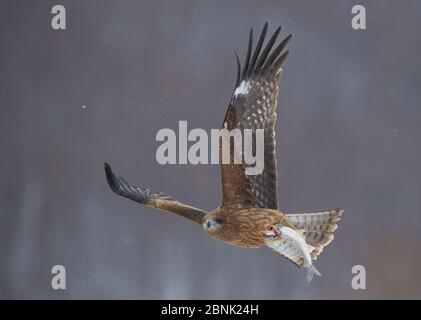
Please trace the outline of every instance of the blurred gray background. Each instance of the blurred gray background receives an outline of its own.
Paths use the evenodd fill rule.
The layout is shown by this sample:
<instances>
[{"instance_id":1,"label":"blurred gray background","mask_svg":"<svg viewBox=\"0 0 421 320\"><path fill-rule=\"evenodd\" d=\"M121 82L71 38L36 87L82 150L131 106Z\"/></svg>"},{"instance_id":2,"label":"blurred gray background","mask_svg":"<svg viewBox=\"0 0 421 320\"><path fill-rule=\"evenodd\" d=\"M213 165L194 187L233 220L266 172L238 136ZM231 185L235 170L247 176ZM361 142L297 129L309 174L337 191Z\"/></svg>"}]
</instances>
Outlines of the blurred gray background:
<instances>
[{"instance_id":1,"label":"blurred gray background","mask_svg":"<svg viewBox=\"0 0 421 320\"><path fill-rule=\"evenodd\" d=\"M170 299L181 298L310 299L421 298L421 201L421 155L420 56L421 1L295 1L9 1L0 1L0 298L103 298ZM265 21L269 21L271 33L280 23L284 27L282 36L292 31L295 35L289 46L291 53L285 65L278 103L277 144L280 207L283 212L307 212L342 207L346 212L332 243L315 263L323 276L307 284L304 272L268 249L239 249L211 239L197 226L186 220L148 208L114 195L106 184L102 163L107 160L116 172L132 183L160 190L192 205L208 210L215 209L221 198L219 166L213 165L159 165L155 158L156 147L155 134L161 128L178 129L178 120L187 120L190 128L219 128L232 92L236 75L234 48L244 57L250 28L260 31ZM355 31L350 27L352 5L365 4L367 11L367 31ZM51 6L62 3L67 10L67 31L54 31L51 27ZM51 288L51 266L63 264L67 271L67 290L57 292ZM351 288L351 267L360 264L367 269L367 289L356 291Z\"/></svg>"}]
</instances>

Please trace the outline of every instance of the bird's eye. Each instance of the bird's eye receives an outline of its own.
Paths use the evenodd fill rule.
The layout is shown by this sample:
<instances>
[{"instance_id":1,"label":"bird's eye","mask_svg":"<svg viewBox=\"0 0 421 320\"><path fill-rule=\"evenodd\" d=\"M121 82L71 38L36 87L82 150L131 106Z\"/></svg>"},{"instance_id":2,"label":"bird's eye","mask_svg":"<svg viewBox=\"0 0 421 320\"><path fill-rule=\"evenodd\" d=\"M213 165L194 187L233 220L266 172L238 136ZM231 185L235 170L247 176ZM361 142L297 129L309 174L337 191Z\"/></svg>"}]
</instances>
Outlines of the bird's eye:
<instances>
[{"instance_id":1,"label":"bird's eye","mask_svg":"<svg viewBox=\"0 0 421 320\"><path fill-rule=\"evenodd\" d=\"M215 221L217 224L221 224L222 222L222 220L218 218L216 218Z\"/></svg>"}]
</instances>

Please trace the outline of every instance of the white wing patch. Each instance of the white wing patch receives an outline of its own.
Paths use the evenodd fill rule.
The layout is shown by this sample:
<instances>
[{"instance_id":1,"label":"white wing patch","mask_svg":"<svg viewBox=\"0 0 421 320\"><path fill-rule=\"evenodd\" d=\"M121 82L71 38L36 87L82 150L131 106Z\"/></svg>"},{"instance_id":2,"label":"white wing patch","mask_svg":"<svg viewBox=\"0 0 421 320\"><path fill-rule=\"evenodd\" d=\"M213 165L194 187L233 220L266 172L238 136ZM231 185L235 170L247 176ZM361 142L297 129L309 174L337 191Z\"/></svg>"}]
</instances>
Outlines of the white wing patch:
<instances>
[{"instance_id":1,"label":"white wing patch","mask_svg":"<svg viewBox=\"0 0 421 320\"><path fill-rule=\"evenodd\" d=\"M245 81L243 80L240 84L240 86L235 89L234 93L234 97L237 97L239 95L245 95L249 93L251 86L250 82L249 81Z\"/></svg>"}]
</instances>

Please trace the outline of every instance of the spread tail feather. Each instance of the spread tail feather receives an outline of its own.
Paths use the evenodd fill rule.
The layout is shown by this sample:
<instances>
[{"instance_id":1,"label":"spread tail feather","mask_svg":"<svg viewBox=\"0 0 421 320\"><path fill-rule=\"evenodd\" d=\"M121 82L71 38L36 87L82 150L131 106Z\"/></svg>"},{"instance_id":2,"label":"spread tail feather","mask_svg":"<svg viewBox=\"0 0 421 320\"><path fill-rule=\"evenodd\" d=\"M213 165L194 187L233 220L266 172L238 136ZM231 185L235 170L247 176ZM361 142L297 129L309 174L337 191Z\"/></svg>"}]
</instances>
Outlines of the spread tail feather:
<instances>
[{"instance_id":1,"label":"spread tail feather","mask_svg":"<svg viewBox=\"0 0 421 320\"><path fill-rule=\"evenodd\" d=\"M304 230L304 237L308 245L309 245L315 248L310 251L312 259L315 260L319 254L323 251L323 248L329 244L333 239L333 233L337 227L337 223L340 219L344 211L341 209L336 209L330 211L315 213L291 214L286 214L286 217L291 224L296 228L300 230Z\"/></svg>"}]
</instances>

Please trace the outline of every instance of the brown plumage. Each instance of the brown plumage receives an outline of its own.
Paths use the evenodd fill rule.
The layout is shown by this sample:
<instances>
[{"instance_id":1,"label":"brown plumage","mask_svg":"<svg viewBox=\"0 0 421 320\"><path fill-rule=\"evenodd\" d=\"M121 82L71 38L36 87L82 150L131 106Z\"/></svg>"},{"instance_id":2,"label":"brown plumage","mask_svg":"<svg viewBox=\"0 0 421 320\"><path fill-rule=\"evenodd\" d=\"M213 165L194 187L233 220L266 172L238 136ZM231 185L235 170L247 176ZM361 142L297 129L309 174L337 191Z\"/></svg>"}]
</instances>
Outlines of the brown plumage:
<instances>
[{"instance_id":1,"label":"brown plumage","mask_svg":"<svg viewBox=\"0 0 421 320\"><path fill-rule=\"evenodd\" d=\"M265 231L269 229L273 224L279 223L283 219L284 215L279 211L270 209L254 208L244 208L240 209L220 207L205 216L207 220L216 220L221 222L219 228L208 228L207 233L212 237L236 246L250 248L257 248L264 245L265 237Z\"/></svg>"},{"instance_id":2,"label":"brown plumage","mask_svg":"<svg viewBox=\"0 0 421 320\"><path fill-rule=\"evenodd\" d=\"M202 225L206 233L214 238L236 246L251 248L267 246L284 256L298 266L304 266L304 255L293 248L291 243L281 237L277 230L287 227L300 232L308 245L311 256L314 260L333 238L333 234L343 210L339 209L315 214L297 214L285 215L278 210L277 173L277 164L275 154L275 131L278 85L282 72L281 66L289 52L282 52L292 36L290 35L273 49L281 28L277 29L264 47L263 46L268 26L266 22L253 52L253 30L250 31L249 44L243 68L242 69L237 54L237 79L235 88L224 119L223 127L232 130L238 128L244 133L244 129L252 129L254 135L257 129L264 129L264 171L259 175L245 175L246 164L233 164L234 144L231 140L231 163L221 165L222 185L222 204L209 213L182 203L160 192L154 192L148 189L129 185L124 179L115 175L108 164L105 164L106 177L111 189L118 194L148 206L171 212Z\"/></svg>"}]
</instances>

